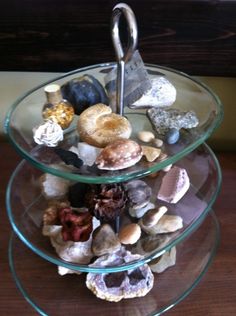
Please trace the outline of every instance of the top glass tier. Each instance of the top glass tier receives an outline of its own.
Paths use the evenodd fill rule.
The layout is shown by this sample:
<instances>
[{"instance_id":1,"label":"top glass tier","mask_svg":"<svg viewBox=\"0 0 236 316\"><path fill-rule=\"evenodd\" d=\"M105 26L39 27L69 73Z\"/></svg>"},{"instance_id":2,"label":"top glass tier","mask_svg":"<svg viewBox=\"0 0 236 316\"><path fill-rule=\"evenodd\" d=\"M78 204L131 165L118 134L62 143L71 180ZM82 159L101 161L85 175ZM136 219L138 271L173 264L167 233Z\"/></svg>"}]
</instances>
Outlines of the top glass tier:
<instances>
[{"instance_id":1,"label":"top glass tier","mask_svg":"<svg viewBox=\"0 0 236 316\"><path fill-rule=\"evenodd\" d=\"M181 72L159 66L151 65L145 65L151 79L162 74L173 84L177 92L176 102L169 108L174 108L183 111L194 111L199 121L198 126L189 130L181 130L181 136L178 142L173 145L164 144L162 150L168 157L164 160L160 161L148 162L142 159L136 165L122 170L114 171L107 171L96 168L60 168L61 162L54 149L36 144L33 139L33 128L42 123L42 109L45 102L45 98L44 87L50 83L55 83L61 85L70 80L86 74L92 75L104 85L104 78L106 74L115 64L111 63L88 66L87 67L68 73L42 84L26 93L14 103L5 120L5 129L11 141L21 155L36 167L45 172L50 173L71 180L89 183L108 183L125 181L150 174L151 173L162 169L168 165L177 161L190 152L206 140L211 134L221 121L223 116L222 104L216 95L207 87L202 83ZM132 132L131 139L137 140L137 132L144 130L149 130L154 132L151 124L146 115L145 110L132 110L127 107L124 110L124 114L129 120L132 126ZM79 140L79 136L76 129L78 116L76 116L69 128L64 131L64 139L59 145L60 148L67 149L78 144Z\"/></svg>"}]
</instances>

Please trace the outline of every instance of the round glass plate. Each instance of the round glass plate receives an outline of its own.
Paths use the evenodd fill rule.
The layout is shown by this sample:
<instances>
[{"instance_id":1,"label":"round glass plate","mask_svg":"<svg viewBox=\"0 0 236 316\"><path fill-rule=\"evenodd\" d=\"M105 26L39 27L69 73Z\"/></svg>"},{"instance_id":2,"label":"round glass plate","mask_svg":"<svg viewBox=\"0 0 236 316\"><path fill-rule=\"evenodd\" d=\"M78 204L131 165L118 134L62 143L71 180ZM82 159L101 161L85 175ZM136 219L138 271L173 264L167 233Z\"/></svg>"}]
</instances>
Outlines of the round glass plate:
<instances>
[{"instance_id":1,"label":"round glass plate","mask_svg":"<svg viewBox=\"0 0 236 316\"><path fill-rule=\"evenodd\" d=\"M85 272L95 272L102 273L105 271L115 272L116 271L122 271L139 266L159 256L166 251L183 240L187 236L200 224L207 214L216 198L221 184L221 174L219 165L217 160L213 153L207 145L202 145L176 163L177 166L185 168L190 179L190 187L187 193L175 204L171 204L160 201L156 198L164 172L163 171L155 178L146 177L142 179L152 187L152 196L151 200L156 206L165 205L169 208L167 214L180 216L183 220L183 228L173 233L164 234L152 236L142 233L141 237L137 243L133 245L125 246L133 253L138 253L142 255L142 259L132 261L128 263L121 263L115 266L99 267L93 267L83 264L74 263L60 259L55 250L51 245L48 237L42 235L42 222L44 211L48 206L48 202L41 192L40 179L42 172L34 168L25 161L21 162L13 174L9 183L7 191L7 208L9 219L14 230L23 242L39 255L51 262L64 267ZM130 218L126 209L120 217L121 226L138 220Z\"/></svg>"},{"instance_id":2,"label":"round glass plate","mask_svg":"<svg viewBox=\"0 0 236 316\"><path fill-rule=\"evenodd\" d=\"M199 282L207 270L215 254L219 240L219 227L216 219L214 213L211 213L197 230L190 236L181 243L176 246L176 264L161 273L155 273L154 285L150 292L144 297L123 300L114 304L97 298L87 289L85 284L86 274L58 276L56 267L34 254L27 248L15 237L12 238L9 245L9 259L11 271L17 286L24 297L40 315L87 315L91 316L104 315L104 316L112 314L118 316L130 315L137 316L152 316L161 314L173 307L186 297L195 287Z\"/></svg>"},{"instance_id":3,"label":"round glass plate","mask_svg":"<svg viewBox=\"0 0 236 316\"><path fill-rule=\"evenodd\" d=\"M30 91L17 100L8 114L5 121L5 130L13 144L22 156L35 166L43 171L75 181L91 183L102 183L127 181L136 177L140 177L161 169L170 164L175 162L196 148L208 138L221 121L223 116L223 111L221 103L217 96L207 87L202 83L194 79L183 73L170 69L153 65L145 65L151 79L162 74L174 85L177 91L177 98L175 102L171 107L184 111L194 111L199 119L199 125L195 128L188 130L181 130L181 136L179 141L173 145L164 145L163 150L169 157L161 162L148 163L143 159L138 163L135 166L114 172L108 171L102 171L97 168L72 168L65 170L65 168L58 168L59 157L55 154L55 149L39 145L34 142L32 129L42 123L42 108L45 101L44 86L50 83L56 83L60 85L74 78L79 77L85 74L94 75L103 85L105 74L116 64L101 64L80 69L61 76L43 84ZM133 131L131 138L136 140L138 131L145 130L153 130L149 120L146 115L144 110L132 110L125 108L125 115L130 121ZM77 146L79 139L76 128L76 122L78 117L77 115L71 126L64 132L64 140L60 143L58 147L68 149L72 146Z\"/></svg>"}]
</instances>

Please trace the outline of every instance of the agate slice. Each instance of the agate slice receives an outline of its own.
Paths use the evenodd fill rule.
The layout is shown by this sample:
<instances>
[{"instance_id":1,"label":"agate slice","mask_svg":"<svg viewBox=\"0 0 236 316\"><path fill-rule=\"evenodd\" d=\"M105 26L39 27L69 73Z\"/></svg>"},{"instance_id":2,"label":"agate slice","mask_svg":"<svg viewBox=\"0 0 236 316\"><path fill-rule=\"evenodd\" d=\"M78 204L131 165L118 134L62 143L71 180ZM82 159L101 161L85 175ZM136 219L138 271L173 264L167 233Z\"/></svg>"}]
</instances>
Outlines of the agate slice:
<instances>
[{"instance_id":1,"label":"agate slice","mask_svg":"<svg viewBox=\"0 0 236 316\"><path fill-rule=\"evenodd\" d=\"M114 302L118 302L123 299L139 297L145 296L152 288L154 283L154 277L148 265L145 264L135 269L121 272L97 274L93 273L88 273L86 280L86 286L99 298L109 301ZM135 260L140 260L141 256L136 254L132 254L128 251L123 248L117 252L109 255L102 256L98 259L92 264L89 266L97 267L112 266Z\"/></svg>"}]
</instances>

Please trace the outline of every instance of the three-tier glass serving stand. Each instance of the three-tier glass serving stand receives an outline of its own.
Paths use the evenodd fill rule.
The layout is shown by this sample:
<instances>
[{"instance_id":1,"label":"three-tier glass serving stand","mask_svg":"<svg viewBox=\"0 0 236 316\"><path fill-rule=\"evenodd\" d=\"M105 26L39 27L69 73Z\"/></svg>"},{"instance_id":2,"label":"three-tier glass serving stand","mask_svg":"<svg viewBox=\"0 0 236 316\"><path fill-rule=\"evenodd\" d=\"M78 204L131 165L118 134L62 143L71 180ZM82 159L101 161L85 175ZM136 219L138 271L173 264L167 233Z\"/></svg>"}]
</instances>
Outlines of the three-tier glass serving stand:
<instances>
[{"instance_id":1,"label":"three-tier glass serving stand","mask_svg":"<svg viewBox=\"0 0 236 316\"><path fill-rule=\"evenodd\" d=\"M86 314L90 316L99 314L104 315L111 313L116 316L131 315L160 315L176 305L192 291L206 272L215 254L219 240L219 227L212 206L218 194L221 182L221 173L219 164L213 152L204 142L220 124L223 116L223 110L220 100L207 86L195 79L181 72L155 65L144 65L151 79L161 74L173 84L177 91L177 98L172 107L185 111L194 110L199 120L199 126L190 130L182 130L179 141L173 145L164 144L162 149L167 155L166 160L149 163L142 160L134 166L118 171L102 171L95 168L91 169L60 168L58 157L53 149L36 144L33 140L32 129L42 122L42 107L45 101L44 87L51 83L61 84L88 73L103 83L106 73L117 64L110 63L85 67L58 77L31 90L16 101L9 112L5 122L5 128L11 142L24 159L12 174L7 191L7 211L14 233L9 243L9 261L12 274L16 284L24 297L40 315L79 315ZM163 169L171 164L185 168L190 178L190 188L183 198L175 204L167 204L169 213L181 216L183 220L183 228L168 235L164 242L160 242L160 238L151 238L143 234L137 244L129 247L130 252L143 254L141 259L113 266L93 267L88 264L73 263L60 259L51 245L49 239L42 235L42 224L43 212L48 204L41 191L39 179L45 172L72 182L95 184L114 183L121 183L136 179L144 179L152 188L152 200L157 208L161 202L156 198L164 173ZM161 273L155 273L154 287L145 297L122 300L116 304L99 299L86 288L85 283L86 273L115 273L136 268L149 263L172 249L176 247L176 264ZM124 114L129 120L132 126L132 139L137 140L137 133L142 130L154 132L144 110L124 108ZM60 147L66 149L78 144L79 138L76 127L78 116L64 133L64 139ZM57 273L57 265L81 273L61 276ZM124 214L124 222L129 216ZM151 176L158 172L158 177ZM29 275L24 271L30 271Z\"/></svg>"}]
</instances>

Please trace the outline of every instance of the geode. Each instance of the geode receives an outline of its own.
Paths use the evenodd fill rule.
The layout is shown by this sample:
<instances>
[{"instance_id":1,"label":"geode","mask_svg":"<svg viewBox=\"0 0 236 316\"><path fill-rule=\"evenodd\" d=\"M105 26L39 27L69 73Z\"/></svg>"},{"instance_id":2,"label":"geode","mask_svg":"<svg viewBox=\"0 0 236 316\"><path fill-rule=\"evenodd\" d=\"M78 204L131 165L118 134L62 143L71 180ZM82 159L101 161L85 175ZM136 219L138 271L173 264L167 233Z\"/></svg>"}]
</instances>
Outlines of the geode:
<instances>
[{"instance_id":1,"label":"geode","mask_svg":"<svg viewBox=\"0 0 236 316\"><path fill-rule=\"evenodd\" d=\"M154 277L148 265L145 264L137 268L130 270L121 272L97 274L95 273L88 273L86 280L86 286L99 298L109 301L113 302L117 302L123 299L139 297L145 296L152 288L154 283ZM116 266L123 263L139 260L142 256L136 254L132 254L128 251L126 251L123 247L118 251L109 255L105 255L97 259L94 263L89 266L94 267Z\"/></svg>"},{"instance_id":2,"label":"geode","mask_svg":"<svg viewBox=\"0 0 236 316\"><path fill-rule=\"evenodd\" d=\"M148 110L147 111L147 115L157 133L164 136L168 131L169 130L174 128L175 129L180 130L181 128L190 129L196 127L199 123L199 121L195 113L192 111L185 112L178 109L168 109L152 108Z\"/></svg>"}]
</instances>

